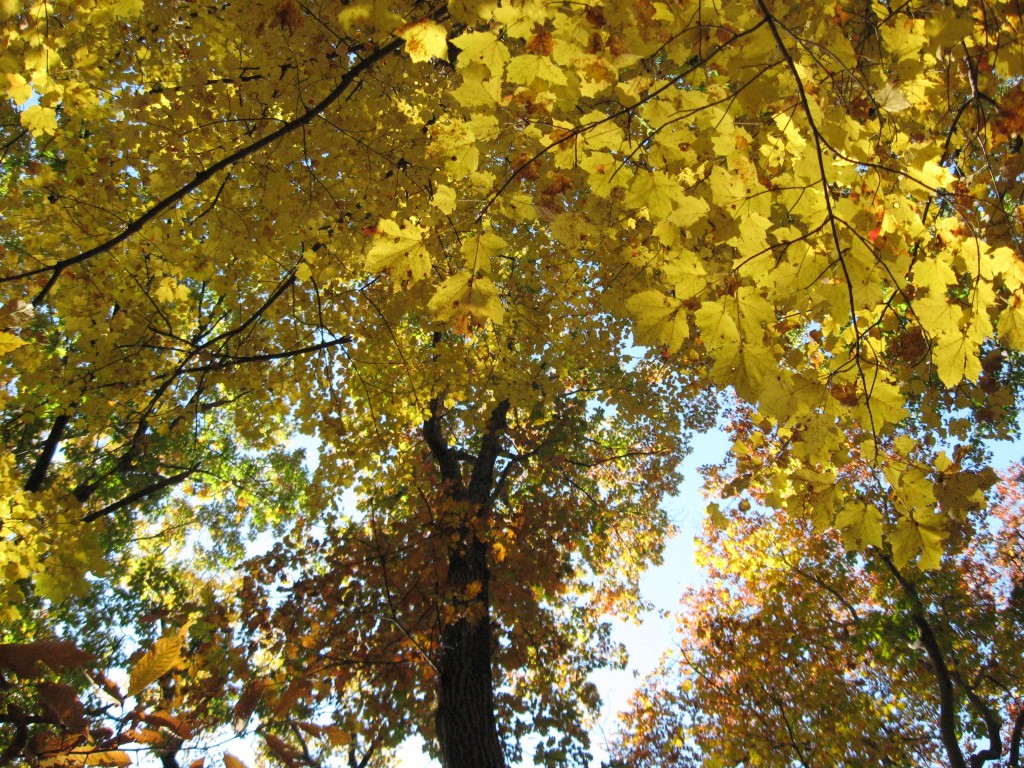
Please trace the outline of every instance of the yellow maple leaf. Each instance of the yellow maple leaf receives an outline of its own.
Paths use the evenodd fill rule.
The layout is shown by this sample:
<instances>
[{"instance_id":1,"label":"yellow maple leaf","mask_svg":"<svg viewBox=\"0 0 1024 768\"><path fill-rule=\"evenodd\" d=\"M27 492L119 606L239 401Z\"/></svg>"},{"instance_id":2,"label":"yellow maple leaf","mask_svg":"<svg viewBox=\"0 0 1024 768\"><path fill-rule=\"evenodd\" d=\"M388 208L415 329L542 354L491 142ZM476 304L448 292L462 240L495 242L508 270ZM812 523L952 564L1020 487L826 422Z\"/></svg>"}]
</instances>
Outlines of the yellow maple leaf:
<instances>
[{"instance_id":1,"label":"yellow maple leaf","mask_svg":"<svg viewBox=\"0 0 1024 768\"><path fill-rule=\"evenodd\" d=\"M488 319L497 324L501 324L504 317L504 311L497 288L489 277L475 276L467 271L462 271L445 280L438 288L428 304L428 308L435 318L440 321L450 323L455 330L461 333L468 333L471 323L482 324Z\"/></svg>"},{"instance_id":2,"label":"yellow maple leaf","mask_svg":"<svg viewBox=\"0 0 1024 768\"><path fill-rule=\"evenodd\" d=\"M115 15L120 18L128 18L133 17L141 13L144 8L144 0L116 0L112 5L112 9Z\"/></svg>"},{"instance_id":3,"label":"yellow maple leaf","mask_svg":"<svg viewBox=\"0 0 1024 768\"><path fill-rule=\"evenodd\" d=\"M458 57L458 68L463 69L474 63L479 63L485 65L492 76L500 75L511 57L507 47L497 37L493 32L468 32L452 40L453 44L460 49L461 53Z\"/></svg>"},{"instance_id":4,"label":"yellow maple leaf","mask_svg":"<svg viewBox=\"0 0 1024 768\"><path fill-rule=\"evenodd\" d=\"M27 343L15 335L7 332L0 331L0 355L6 354L22 346Z\"/></svg>"},{"instance_id":5,"label":"yellow maple leaf","mask_svg":"<svg viewBox=\"0 0 1024 768\"><path fill-rule=\"evenodd\" d=\"M446 185L440 184L431 199L431 204L446 215L450 215L455 211L457 203L457 196L454 189Z\"/></svg>"},{"instance_id":6,"label":"yellow maple leaf","mask_svg":"<svg viewBox=\"0 0 1024 768\"><path fill-rule=\"evenodd\" d=\"M978 345L972 342L959 332L953 332L940 335L936 338L932 348L931 358L940 379L946 387L952 388L965 379L975 381L981 373L981 365L978 353Z\"/></svg>"},{"instance_id":7,"label":"yellow maple leaf","mask_svg":"<svg viewBox=\"0 0 1024 768\"><path fill-rule=\"evenodd\" d=\"M395 35L405 41L405 50L413 62L424 62L434 58L448 61L448 54L447 31L443 26L429 19L425 19L404 25L395 30Z\"/></svg>"},{"instance_id":8,"label":"yellow maple leaf","mask_svg":"<svg viewBox=\"0 0 1024 768\"><path fill-rule=\"evenodd\" d=\"M1024 310L1018 296L1017 306L1012 306L1003 311L1000 315L998 323L998 332L1001 340L1009 346L1018 350L1024 350Z\"/></svg>"},{"instance_id":9,"label":"yellow maple leaf","mask_svg":"<svg viewBox=\"0 0 1024 768\"><path fill-rule=\"evenodd\" d=\"M721 301L708 301L695 311L695 320L701 331L701 337L706 348L711 352L727 348L738 346L740 339L739 330L731 314Z\"/></svg>"},{"instance_id":10,"label":"yellow maple leaf","mask_svg":"<svg viewBox=\"0 0 1024 768\"><path fill-rule=\"evenodd\" d=\"M349 33L359 31L361 27L368 27L373 30L391 31L402 23L402 17L392 11L385 0L369 0L365 2L352 3L343 8L338 14L337 18L339 23L345 31Z\"/></svg>"},{"instance_id":11,"label":"yellow maple leaf","mask_svg":"<svg viewBox=\"0 0 1024 768\"><path fill-rule=\"evenodd\" d=\"M431 260L423 242L423 229L414 222L408 221L400 227L395 221L381 219L378 223L376 238L366 257L365 268L370 272L387 271L395 283L395 290L399 290L401 282L407 280L413 283L428 277L431 267Z\"/></svg>"},{"instance_id":12,"label":"yellow maple leaf","mask_svg":"<svg viewBox=\"0 0 1024 768\"><path fill-rule=\"evenodd\" d=\"M553 85L566 85L568 81L563 71L551 61L550 57L528 54L524 54L512 58L506 68L506 77L509 83L520 84L528 87L537 79Z\"/></svg>"},{"instance_id":13,"label":"yellow maple leaf","mask_svg":"<svg viewBox=\"0 0 1024 768\"><path fill-rule=\"evenodd\" d=\"M913 557L921 550L921 536L918 528L912 521L904 519L898 523L890 537L894 564L901 569L908 564Z\"/></svg>"},{"instance_id":14,"label":"yellow maple leaf","mask_svg":"<svg viewBox=\"0 0 1024 768\"><path fill-rule=\"evenodd\" d=\"M473 273L491 274L491 259L497 255L507 244L505 240L492 232L487 232L482 235L466 238L462 244L461 251L466 267Z\"/></svg>"},{"instance_id":15,"label":"yellow maple leaf","mask_svg":"<svg viewBox=\"0 0 1024 768\"><path fill-rule=\"evenodd\" d=\"M654 221L667 217L673 210L675 202L683 196L679 181L660 170L636 176L626 197L625 204L632 208L646 208L650 219Z\"/></svg>"},{"instance_id":16,"label":"yellow maple leaf","mask_svg":"<svg viewBox=\"0 0 1024 768\"><path fill-rule=\"evenodd\" d=\"M34 104L26 109L21 113L21 124L29 130L35 138L45 134L52 135L56 133L58 127L55 110L49 107L44 107L38 104Z\"/></svg>"},{"instance_id":17,"label":"yellow maple leaf","mask_svg":"<svg viewBox=\"0 0 1024 768\"><path fill-rule=\"evenodd\" d=\"M682 302L657 290L647 290L632 296L626 303L627 310L636 318L635 336L638 343L653 346L665 346L670 354L678 351L689 335L689 328L686 313L681 311Z\"/></svg>"},{"instance_id":18,"label":"yellow maple leaf","mask_svg":"<svg viewBox=\"0 0 1024 768\"><path fill-rule=\"evenodd\" d=\"M25 103L32 96L33 90L32 86L20 74L12 73L8 73L7 78L9 86L7 92L8 96L19 106Z\"/></svg>"}]
</instances>

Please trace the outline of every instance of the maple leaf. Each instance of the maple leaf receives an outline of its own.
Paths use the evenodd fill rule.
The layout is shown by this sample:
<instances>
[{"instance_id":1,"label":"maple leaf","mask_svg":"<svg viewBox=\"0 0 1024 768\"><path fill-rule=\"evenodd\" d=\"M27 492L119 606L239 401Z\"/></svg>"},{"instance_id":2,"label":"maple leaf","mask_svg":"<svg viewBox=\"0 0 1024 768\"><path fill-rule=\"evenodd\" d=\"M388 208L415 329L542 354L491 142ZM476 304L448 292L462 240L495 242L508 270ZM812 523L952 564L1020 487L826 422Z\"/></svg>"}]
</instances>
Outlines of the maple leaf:
<instances>
[{"instance_id":1,"label":"maple leaf","mask_svg":"<svg viewBox=\"0 0 1024 768\"><path fill-rule=\"evenodd\" d=\"M638 343L665 347L669 353L676 353L689 336L689 324L681 302L658 291L653 290L640 293L630 298L626 306L636 319L636 339Z\"/></svg>"},{"instance_id":2,"label":"maple leaf","mask_svg":"<svg viewBox=\"0 0 1024 768\"><path fill-rule=\"evenodd\" d=\"M14 73L7 73L8 86L8 97L15 101L19 107L31 98L33 91L31 84L21 75Z\"/></svg>"},{"instance_id":3,"label":"maple leaf","mask_svg":"<svg viewBox=\"0 0 1024 768\"><path fill-rule=\"evenodd\" d=\"M55 134L58 128L55 109L49 107L45 107L38 104L33 104L25 109L21 114L21 123L36 137Z\"/></svg>"},{"instance_id":4,"label":"maple leaf","mask_svg":"<svg viewBox=\"0 0 1024 768\"><path fill-rule=\"evenodd\" d=\"M425 19L404 25L395 30L395 35L399 37L405 41L405 50L413 62L424 62L434 58L447 61L448 53L447 30L441 25L429 19Z\"/></svg>"},{"instance_id":5,"label":"maple leaf","mask_svg":"<svg viewBox=\"0 0 1024 768\"><path fill-rule=\"evenodd\" d=\"M26 344L27 342L11 333L0 331L0 355L8 354L10 352Z\"/></svg>"},{"instance_id":6,"label":"maple leaf","mask_svg":"<svg viewBox=\"0 0 1024 768\"><path fill-rule=\"evenodd\" d=\"M488 320L500 325L504 318L504 311L497 288L490 278L483 276L476 276L466 270L452 276L442 282L429 302L428 308L437 320L451 324L456 331L464 334L469 332L471 324L481 324Z\"/></svg>"},{"instance_id":7,"label":"maple leaf","mask_svg":"<svg viewBox=\"0 0 1024 768\"><path fill-rule=\"evenodd\" d=\"M431 269L431 260L422 240L424 230L414 222L408 221L401 226L392 220L383 219L378 222L373 243L366 256L365 267L368 271L374 272L385 270L390 274L394 283L394 290L399 290L403 281L415 283L428 277Z\"/></svg>"}]
</instances>

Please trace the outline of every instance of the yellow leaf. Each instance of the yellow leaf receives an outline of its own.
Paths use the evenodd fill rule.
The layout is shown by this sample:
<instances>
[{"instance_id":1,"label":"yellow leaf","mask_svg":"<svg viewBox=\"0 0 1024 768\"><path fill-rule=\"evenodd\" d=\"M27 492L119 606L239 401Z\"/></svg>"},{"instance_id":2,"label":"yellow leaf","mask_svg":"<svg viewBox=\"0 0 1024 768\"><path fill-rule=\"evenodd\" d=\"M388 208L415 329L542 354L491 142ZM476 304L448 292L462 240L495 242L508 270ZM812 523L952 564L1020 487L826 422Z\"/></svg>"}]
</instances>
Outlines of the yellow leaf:
<instances>
[{"instance_id":1,"label":"yellow leaf","mask_svg":"<svg viewBox=\"0 0 1024 768\"><path fill-rule=\"evenodd\" d=\"M21 75L14 73L8 73L7 77L9 85L7 95L19 106L23 105L32 95L33 91L32 87Z\"/></svg>"},{"instance_id":2,"label":"yellow leaf","mask_svg":"<svg viewBox=\"0 0 1024 768\"><path fill-rule=\"evenodd\" d=\"M402 17L390 10L386 0L369 0L368 2L352 3L341 10L337 17L339 23L345 31L350 33L360 31L362 27L369 26L371 29L389 31L402 23Z\"/></svg>"},{"instance_id":3,"label":"yellow leaf","mask_svg":"<svg viewBox=\"0 0 1024 768\"><path fill-rule=\"evenodd\" d=\"M626 303L626 308L636 319L635 336L638 343L651 346L666 346L668 353L675 353L689 336L689 326L686 313L682 311L682 302L657 290L648 290L632 296Z\"/></svg>"},{"instance_id":4,"label":"yellow leaf","mask_svg":"<svg viewBox=\"0 0 1024 768\"><path fill-rule=\"evenodd\" d=\"M879 107L889 112L896 113L912 107L904 93L896 83L890 82L877 91L875 95L875 101Z\"/></svg>"},{"instance_id":5,"label":"yellow leaf","mask_svg":"<svg viewBox=\"0 0 1024 768\"><path fill-rule=\"evenodd\" d=\"M625 204L631 208L647 208L648 216L652 221L657 221L666 217L673 211L675 201L682 198L682 188L676 179L660 171L656 171L649 173L639 174L635 178L626 197Z\"/></svg>"},{"instance_id":6,"label":"yellow leaf","mask_svg":"<svg viewBox=\"0 0 1024 768\"><path fill-rule=\"evenodd\" d=\"M406 41L405 50L413 62L423 62L435 58L448 61L447 31L443 26L429 19L426 19L404 25L395 30L395 35Z\"/></svg>"},{"instance_id":7,"label":"yellow leaf","mask_svg":"<svg viewBox=\"0 0 1024 768\"><path fill-rule=\"evenodd\" d=\"M901 569L908 564L921 548L921 538L918 528L912 521L904 519L898 522L890 539L893 553L893 560L896 567Z\"/></svg>"},{"instance_id":8,"label":"yellow leaf","mask_svg":"<svg viewBox=\"0 0 1024 768\"><path fill-rule=\"evenodd\" d=\"M450 215L455 211L457 203L457 197L454 189L444 184L438 186L431 200L432 204L445 215Z\"/></svg>"},{"instance_id":9,"label":"yellow leaf","mask_svg":"<svg viewBox=\"0 0 1024 768\"><path fill-rule=\"evenodd\" d=\"M1017 350L1024 350L1024 307L1020 306L1019 296L1015 303L1019 306L1012 306L1001 313L998 323L998 334L1005 344ZM0 349L2 349L2 342L0 342Z\"/></svg>"},{"instance_id":10,"label":"yellow leaf","mask_svg":"<svg viewBox=\"0 0 1024 768\"><path fill-rule=\"evenodd\" d=\"M230 753L224 753L223 760L225 768L247 768L246 764L241 760Z\"/></svg>"},{"instance_id":11,"label":"yellow leaf","mask_svg":"<svg viewBox=\"0 0 1024 768\"><path fill-rule=\"evenodd\" d=\"M13 334L7 332L0 331L0 355L4 355L28 343Z\"/></svg>"},{"instance_id":12,"label":"yellow leaf","mask_svg":"<svg viewBox=\"0 0 1024 768\"><path fill-rule=\"evenodd\" d=\"M935 570L940 566L943 549L943 543L945 536L945 531L942 525L946 519L940 514L936 514L928 524L919 524L918 531L921 542L922 550L918 565L923 570Z\"/></svg>"},{"instance_id":13,"label":"yellow leaf","mask_svg":"<svg viewBox=\"0 0 1024 768\"><path fill-rule=\"evenodd\" d=\"M190 622L180 629L167 632L135 664L130 673L127 696L134 696L156 681L170 670L180 665L183 661L181 650L182 645L186 638L190 627Z\"/></svg>"},{"instance_id":14,"label":"yellow leaf","mask_svg":"<svg viewBox=\"0 0 1024 768\"><path fill-rule=\"evenodd\" d=\"M553 85L566 85L568 81L563 71L553 63L549 57L529 54L524 54L511 59L506 68L506 79L511 83L528 86L538 79Z\"/></svg>"},{"instance_id":15,"label":"yellow leaf","mask_svg":"<svg viewBox=\"0 0 1024 768\"><path fill-rule=\"evenodd\" d=\"M453 328L462 334L468 332L471 319L479 324L488 319L497 324L502 324L504 312L496 286L489 277L475 276L467 271L462 271L448 278L440 285L428 304L428 308L437 320L451 323Z\"/></svg>"},{"instance_id":16,"label":"yellow leaf","mask_svg":"<svg viewBox=\"0 0 1024 768\"><path fill-rule=\"evenodd\" d=\"M882 517L880 511L872 504L864 504L860 499L850 499L843 506L836 518L835 524L842 532L847 549L862 549L868 546L882 546Z\"/></svg>"},{"instance_id":17,"label":"yellow leaf","mask_svg":"<svg viewBox=\"0 0 1024 768\"><path fill-rule=\"evenodd\" d=\"M473 273L491 274L491 259L507 246L506 241L490 231L484 234L465 239L462 244L461 251L466 267Z\"/></svg>"},{"instance_id":18,"label":"yellow leaf","mask_svg":"<svg viewBox=\"0 0 1024 768\"><path fill-rule=\"evenodd\" d=\"M124 18L128 18L133 17L141 13L144 7L144 0L115 0L112 7L113 12L117 17Z\"/></svg>"},{"instance_id":19,"label":"yellow leaf","mask_svg":"<svg viewBox=\"0 0 1024 768\"><path fill-rule=\"evenodd\" d=\"M978 354L978 346L959 333L948 333L938 337L933 345L931 357L940 380L948 388L952 388L965 379L975 381L981 373L981 364Z\"/></svg>"},{"instance_id":20,"label":"yellow leaf","mask_svg":"<svg viewBox=\"0 0 1024 768\"><path fill-rule=\"evenodd\" d=\"M413 222L407 222L401 226L390 220L380 220L377 227L377 236L366 258L365 267L370 272L387 271L395 283L395 290L399 290L401 281L417 282L429 276L431 265L431 259L423 243L423 229Z\"/></svg>"},{"instance_id":21,"label":"yellow leaf","mask_svg":"<svg viewBox=\"0 0 1024 768\"><path fill-rule=\"evenodd\" d=\"M29 107L21 113L21 124L29 130L34 137L38 137L44 134L54 135L58 127L55 109L36 104Z\"/></svg>"},{"instance_id":22,"label":"yellow leaf","mask_svg":"<svg viewBox=\"0 0 1024 768\"><path fill-rule=\"evenodd\" d=\"M739 234L731 238L727 242L735 247L743 257L748 257L761 253L767 249L767 233L771 226L771 221L757 212L743 214L739 221Z\"/></svg>"},{"instance_id":23,"label":"yellow leaf","mask_svg":"<svg viewBox=\"0 0 1024 768\"><path fill-rule=\"evenodd\" d=\"M695 320L701 331L701 337L706 348L712 352L739 344L740 335L735 321L722 303L715 300L715 302L705 302L695 313Z\"/></svg>"},{"instance_id":24,"label":"yellow leaf","mask_svg":"<svg viewBox=\"0 0 1024 768\"><path fill-rule=\"evenodd\" d=\"M463 69L473 63L480 63L486 66L492 76L500 75L511 58L507 47L497 37L493 32L468 32L452 40L453 44L461 50L457 60L458 68Z\"/></svg>"}]
</instances>

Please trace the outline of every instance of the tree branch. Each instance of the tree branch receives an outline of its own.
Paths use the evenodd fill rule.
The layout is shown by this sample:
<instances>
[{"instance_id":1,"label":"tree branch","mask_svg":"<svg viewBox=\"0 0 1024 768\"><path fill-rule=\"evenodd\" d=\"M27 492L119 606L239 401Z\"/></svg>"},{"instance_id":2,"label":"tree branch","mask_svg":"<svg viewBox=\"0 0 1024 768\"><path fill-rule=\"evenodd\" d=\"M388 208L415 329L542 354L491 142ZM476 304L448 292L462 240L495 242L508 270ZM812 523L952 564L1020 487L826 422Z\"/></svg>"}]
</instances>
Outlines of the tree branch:
<instances>
[{"instance_id":1,"label":"tree branch","mask_svg":"<svg viewBox=\"0 0 1024 768\"><path fill-rule=\"evenodd\" d=\"M1016 716L1011 736L1009 757L1008 768L1019 768L1020 750L1022 738L1024 735L1024 707L1022 707Z\"/></svg>"},{"instance_id":2,"label":"tree branch","mask_svg":"<svg viewBox=\"0 0 1024 768\"><path fill-rule=\"evenodd\" d=\"M953 768L968 768L957 734L957 717L953 681L943 652L922 605L915 586L900 573L889 556L879 552L880 558L901 588L911 605L911 616L921 635L921 641L931 660L938 689L940 709L939 724L941 741Z\"/></svg>"},{"instance_id":3,"label":"tree branch","mask_svg":"<svg viewBox=\"0 0 1024 768\"><path fill-rule=\"evenodd\" d=\"M120 232L95 246L74 256L59 261L55 264L0 278L0 283L26 279L41 274L52 273L46 283L33 300L33 305L40 306L65 269L110 250L141 230L144 226L183 200L187 195L200 187L215 175L310 123L341 97L357 78L379 61L398 50L403 41L397 38L359 61L341 77L335 88L309 110L287 122L277 130L231 153L196 174L193 179L162 199L155 202L142 214L128 223Z\"/></svg>"},{"instance_id":4,"label":"tree branch","mask_svg":"<svg viewBox=\"0 0 1024 768\"><path fill-rule=\"evenodd\" d=\"M500 447L501 435L508 428L507 415L511 404L506 398L496 405L488 421L486 430L483 436L480 450L473 466L468 491L469 500L478 504L487 505L491 497L491 493L494 483L495 469Z\"/></svg>"},{"instance_id":5,"label":"tree branch","mask_svg":"<svg viewBox=\"0 0 1024 768\"><path fill-rule=\"evenodd\" d=\"M41 490L55 454L70 419L68 415L62 414L56 417L39 456L29 477L26 481L24 487L25 491L34 493Z\"/></svg>"},{"instance_id":6,"label":"tree branch","mask_svg":"<svg viewBox=\"0 0 1024 768\"><path fill-rule=\"evenodd\" d=\"M82 518L82 522L89 523L103 517L114 513L132 504L160 491L178 484L196 472L195 467L174 475L167 477L162 477L157 481L128 495L122 499L96 511L90 513Z\"/></svg>"},{"instance_id":7,"label":"tree branch","mask_svg":"<svg viewBox=\"0 0 1024 768\"><path fill-rule=\"evenodd\" d=\"M441 425L441 410L439 398L435 397L429 401L430 417L424 421L422 428L423 436L426 443L439 467L443 481L451 485L458 498L466 492L458 459L444 437Z\"/></svg>"}]
</instances>

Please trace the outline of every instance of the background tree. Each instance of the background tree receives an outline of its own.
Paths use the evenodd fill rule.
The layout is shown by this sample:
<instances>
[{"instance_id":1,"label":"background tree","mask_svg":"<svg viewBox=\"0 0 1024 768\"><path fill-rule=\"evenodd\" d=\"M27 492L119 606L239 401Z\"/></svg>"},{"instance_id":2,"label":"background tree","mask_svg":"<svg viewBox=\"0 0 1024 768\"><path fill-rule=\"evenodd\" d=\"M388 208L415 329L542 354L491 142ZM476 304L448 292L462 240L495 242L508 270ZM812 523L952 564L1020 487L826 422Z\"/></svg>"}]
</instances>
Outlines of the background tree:
<instances>
[{"instance_id":1,"label":"background tree","mask_svg":"<svg viewBox=\"0 0 1024 768\"><path fill-rule=\"evenodd\" d=\"M743 505L722 511L717 522L707 521L698 556L708 572L708 582L684 595L679 616L680 645L635 695L615 756L624 765L848 765L873 764L982 766L988 764L1019 766L1023 718L1019 642L1022 623L1016 562L1021 557L1020 465L1014 465L999 486L990 521L948 551L939 571L896 570L890 554L872 547L862 555L848 549L834 531L823 532L787 519L781 511Z\"/></svg>"}]
</instances>

